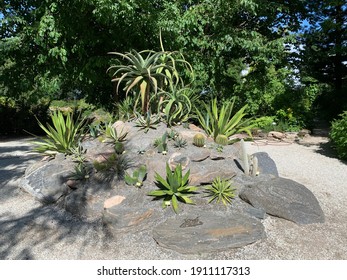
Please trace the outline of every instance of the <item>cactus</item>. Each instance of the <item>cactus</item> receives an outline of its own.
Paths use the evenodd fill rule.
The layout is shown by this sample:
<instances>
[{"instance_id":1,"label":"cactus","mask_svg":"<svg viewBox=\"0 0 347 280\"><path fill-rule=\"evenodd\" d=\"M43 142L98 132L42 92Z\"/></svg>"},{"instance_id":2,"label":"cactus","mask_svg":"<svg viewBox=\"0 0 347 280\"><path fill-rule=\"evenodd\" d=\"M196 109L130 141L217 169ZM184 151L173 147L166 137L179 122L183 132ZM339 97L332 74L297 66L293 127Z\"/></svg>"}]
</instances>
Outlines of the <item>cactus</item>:
<instances>
[{"instance_id":1,"label":"cactus","mask_svg":"<svg viewBox=\"0 0 347 280\"><path fill-rule=\"evenodd\" d=\"M198 147L203 147L205 144L205 136L203 134L199 133L198 133L194 136L193 140L193 144Z\"/></svg>"},{"instance_id":2,"label":"cactus","mask_svg":"<svg viewBox=\"0 0 347 280\"><path fill-rule=\"evenodd\" d=\"M222 134L218 134L216 138L215 137L215 142L219 145L225 146L228 145L229 140L227 136Z\"/></svg>"},{"instance_id":3,"label":"cactus","mask_svg":"<svg viewBox=\"0 0 347 280\"><path fill-rule=\"evenodd\" d=\"M245 175L249 175L250 168L249 167L249 159L246 149L245 143L243 139L241 139L241 143L242 157L243 167Z\"/></svg>"},{"instance_id":4,"label":"cactus","mask_svg":"<svg viewBox=\"0 0 347 280\"><path fill-rule=\"evenodd\" d=\"M259 174L258 167L258 159L257 157L253 155L251 161L251 172L252 176L257 176Z\"/></svg>"}]
</instances>

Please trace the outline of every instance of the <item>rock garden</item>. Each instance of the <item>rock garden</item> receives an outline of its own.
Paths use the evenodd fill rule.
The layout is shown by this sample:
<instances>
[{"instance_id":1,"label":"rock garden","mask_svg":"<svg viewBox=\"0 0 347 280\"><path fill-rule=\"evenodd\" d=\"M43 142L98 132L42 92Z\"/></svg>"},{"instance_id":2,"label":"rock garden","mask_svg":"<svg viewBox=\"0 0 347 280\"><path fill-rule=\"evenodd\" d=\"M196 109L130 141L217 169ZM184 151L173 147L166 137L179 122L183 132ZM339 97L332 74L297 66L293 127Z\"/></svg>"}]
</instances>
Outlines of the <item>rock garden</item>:
<instances>
[{"instance_id":1,"label":"rock garden","mask_svg":"<svg viewBox=\"0 0 347 280\"><path fill-rule=\"evenodd\" d=\"M249 154L244 144L249 135L232 133L227 136L222 133L215 135L202 126L179 122L174 125L168 125L149 113L144 117L139 115L131 121L118 121L107 124L101 129L89 129L89 133L82 129L86 122L74 121L72 116L57 112L52 115L53 125L42 126L49 137L37 142L36 150L43 153L43 159L28 167L19 186L44 204L56 204L81 219L102 220L103 226L118 234L132 234L147 229L159 246L185 254L221 251L244 246L265 239L267 234L262 223L269 215L288 220L301 225L324 222L324 214L315 196L303 185L292 180L279 177L275 162L265 153ZM58 134L66 137L61 142L55 140ZM63 143L73 144L64 147Z\"/></svg>"}]
</instances>

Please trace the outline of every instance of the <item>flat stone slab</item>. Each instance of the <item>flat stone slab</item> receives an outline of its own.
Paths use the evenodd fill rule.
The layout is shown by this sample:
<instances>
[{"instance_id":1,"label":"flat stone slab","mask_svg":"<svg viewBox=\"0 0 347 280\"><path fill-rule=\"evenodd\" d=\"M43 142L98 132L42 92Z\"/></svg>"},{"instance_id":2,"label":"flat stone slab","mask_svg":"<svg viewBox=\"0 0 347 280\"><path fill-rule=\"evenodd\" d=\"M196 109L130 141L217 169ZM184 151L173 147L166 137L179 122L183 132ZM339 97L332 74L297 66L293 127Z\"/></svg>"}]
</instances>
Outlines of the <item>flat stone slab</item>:
<instances>
[{"instance_id":1,"label":"flat stone slab","mask_svg":"<svg viewBox=\"0 0 347 280\"><path fill-rule=\"evenodd\" d=\"M257 208L265 210L268 214L289 220L299 224L323 223L325 219L324 214L320 206L318 201L312 192L303 185L292 180L279 177L277 178L273 178L269 180L257 182L247 187L243 188L239 195L240 198Z\"/></svg>"},{"instance_id":2,"label":"flat stone slab","mask_svg":"<svg viewBox=\"0 0 347 280\"><path fill-rule=\"evenodd\" d=\"M112 197L108 199L104 202L103 221L104 225L108 226L113 230L117 232L132 232L138 230L143 230L151 226L157 217L157 211L150 207L146 206L144 195L141 193L133 193L135 194L130 196L117 195Z\"/></svg>"},{"instance_id":3,"label":"flat stone slab","mask_svg":"<svg viewBox=\"0 0 347 280\"><path fill-rule=\"evenodd\" d=\"M193 254L222 251L234 248L238 248L255 242L265 237L264 227L260 221L254 218L236 212L232 213L218 212L197 211L186 213L170 218L163 223L154 228L153 233L153 237L160 246L176 251L183 254Z\"/></svg>"}]
</instances>

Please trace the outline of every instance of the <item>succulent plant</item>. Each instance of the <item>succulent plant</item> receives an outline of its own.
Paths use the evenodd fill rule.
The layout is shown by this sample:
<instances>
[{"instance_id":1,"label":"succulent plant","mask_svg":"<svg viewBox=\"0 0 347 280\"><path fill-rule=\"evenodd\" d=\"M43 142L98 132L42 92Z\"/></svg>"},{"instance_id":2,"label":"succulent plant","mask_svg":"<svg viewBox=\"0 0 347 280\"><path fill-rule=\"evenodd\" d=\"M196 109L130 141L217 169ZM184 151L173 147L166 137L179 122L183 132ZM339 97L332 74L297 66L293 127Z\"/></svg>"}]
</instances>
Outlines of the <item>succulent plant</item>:
<instances>
[{"instance_id":1,"label":"succulent plant","mask_svg":"<svg viewBox=\"0 0 347 280\"><path fill-rule=\"evenodd\" d=\"M148 129L156 129L157 124L161 123L160 122L160 116L158 115L152 115L150 111L149 111L144 115L146 116L143 116L138 113L136 113L137 118L136 122L136 126L141 127L139 128L144 129L145 134L146 133L150 130Z\"/></svg>"},{"instance_id":2,"label":"succulent plant","mask_svg":"<svg viewBox=\"0 0 347 280\"><path fill-rule=\"evenodd\" d=\"M245 143L243 139L241 139L241 145L242 157L243 167L245 175L249 175L250 174L249 159L246 149L246 147Z\"/></svg>"},{"instance_id":3,"label":"succulent plant","mask_svg":"<svg viewBox=\"0 0 347 280\"><path fill-rule=\"evenodd\" d=\"M134 170L132 177L130 174L126 173L125 174L124 179L127 185L133 185L137 187L141 187L142 186L147 174L147 169L145 165L141 165L139 168Z\"/></svg>"},{"instance_id":4,"label":"succulent plant","mask_svg":"<svg viewBox=\"0 0 347 280\"><path fill-rule=\"evenodd\" d=\"M181 137L177 137L175 140L174 145L174 147L179 149L184 148L186 148L187 144L187 141Z\"/></svg>"},{"instance_id":5,"label":"succulent plant","mask_svg":"<svg viewBox=\"0 0 347 280\"><path fill-rule=\"evenodd\" d=\"M229 180L221 179L220 177L216 177L213 181L211 185L206 186L206 192L208 192L208 196L210 196L209 203L210 203L215 200L218 203L222 202L225 206L227 203L231 203L231 198L232 200L235 196L235 190L231 185L231 181Z\"/></svg>"},{"instance_id":6,"label":"succulent plant","mask_svg":"<svg viewBox=\"0 0 347 280\"><path fill-rule=\"evenodd\" d=\"M171 129L171 130L167 132L167 137L171 140L175 140L178 136L178 134L175 130Z\"/></svg>"},{"instance_id":7,"label":"succulent plant","mask_svg":"<svg viewBox=\"0 0 347 280\"><path fill-rule=\"evenodd\" d=\"M198 147L203 147L205 144L205 136L201 133L197 133L193 138L193 144Z\"/></svg>"},{"instance_id":8,"label":"succulent plant","mask_svg":"<svg viewBox=\"0 0 347 280\"><path fill-rule=\"evenodd\" d=\"M153 142L154 147L157 147L158 151L158 153L166 154L168 150L167 143L167 133L164 133L162 137L160 138L155 139L154 144Z\"/></svg>"},{"instance_id":9,"label":"succulent plant","mask_svg":"<svg viewBox=\"0 0 347 280\"><path fill-rule=\"evenodd\" d=\"M157 172L155 176L157 188L158 186L159 190L152 190L148 195L153 196L160 198L161 196L164 200L163 201L162 207L165 208L168 206L172 205L174 211L178 214L178 201L190 204L195 204L190 198L198 188L194 186L189 186L189 179L190 171L189 169L183 177L182 172L182 167L180 164L176 166L175 170L171 171L169 164L166 164L166 179L162 178Z\"/></svg>"},{"instance_id":10,"label":"succulent plant","mask_svg":"<svg viewBox=\"0 0 347 280\"><path fill-rule=\"evenodd\" d=\"M222 134L219 134L215 139L216 144L225 146L228 145L229 140L227 136Z\"/></svg>"},{"instance_id":11,"label":"succulent plant","mask_svg":"<svg viewBox=\"0 0 347 280\"><path fill-rule=\"evenodd\" d=\"M118 154L122 154L124 151L125 150L124 145L122 142L116 142L114 145L114 149L117 155Z\"/></svg>"}]
</instances>

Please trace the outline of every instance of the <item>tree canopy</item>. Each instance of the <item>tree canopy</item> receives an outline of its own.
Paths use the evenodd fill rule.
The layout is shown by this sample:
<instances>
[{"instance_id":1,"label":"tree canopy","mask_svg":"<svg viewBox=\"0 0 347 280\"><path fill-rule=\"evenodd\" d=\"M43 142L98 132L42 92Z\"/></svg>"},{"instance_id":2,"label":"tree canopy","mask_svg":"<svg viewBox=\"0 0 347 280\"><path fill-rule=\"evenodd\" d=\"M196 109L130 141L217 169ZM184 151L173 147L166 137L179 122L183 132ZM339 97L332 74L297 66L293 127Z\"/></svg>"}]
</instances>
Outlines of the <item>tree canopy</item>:
<instances>
[{"instance_id":1,"label":"tree canopy","mask_svg":"<svg viewBox=\"0 0 347 280\"><path fill-rule=\"evenodd\" d=\"M239 96L239 107L246 102L250 103L250 112L255 115L274 115L279 110L293 109L292 102L301 102L307 95L306 87L311 88L313 83L328 84L337 100L345 100L346 62L346 6L343 1L263 0L123 0L26 0L3 0L0 5L1 10L0 29L0 96L13 99L34 102L42 98L55 99L68 98L86 98L89 102L111 108L114 103L116 91L106 70L112 63L113 58L108 52L128 52L132 50L160 50L159 37L161 33L165 50L180 51L193 67L196 74L194 86L201 92L228 99L232 96ZM310 24L304 36L300 38L301 24L305 19ZM294 51L294 46L302 46ZM303 50L298 56L299 49Z\"/></svg>"}]
</instances>

